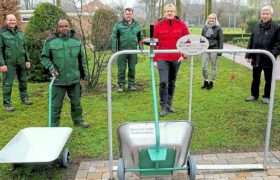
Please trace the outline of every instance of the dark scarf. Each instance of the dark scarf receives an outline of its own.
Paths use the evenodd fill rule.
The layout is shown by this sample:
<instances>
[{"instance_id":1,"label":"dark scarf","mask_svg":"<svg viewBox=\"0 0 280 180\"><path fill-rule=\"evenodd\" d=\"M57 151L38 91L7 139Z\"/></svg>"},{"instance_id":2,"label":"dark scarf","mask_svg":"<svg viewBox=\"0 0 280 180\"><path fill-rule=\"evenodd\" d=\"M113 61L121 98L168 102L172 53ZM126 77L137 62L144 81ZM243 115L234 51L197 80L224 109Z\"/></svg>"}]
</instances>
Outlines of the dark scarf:
<instances>
[{"instance_id":1,"label":"dark scarf","mask_svg":"<svg viewBox=\"0 0 280 180\"><path fill-rule=\"evenodd\" d=\"M271 26L272 19L271 21L271 19L266 22L261 21L260 26L261 29L265 30L270 28Z\"/></svg>"}]
</instances>

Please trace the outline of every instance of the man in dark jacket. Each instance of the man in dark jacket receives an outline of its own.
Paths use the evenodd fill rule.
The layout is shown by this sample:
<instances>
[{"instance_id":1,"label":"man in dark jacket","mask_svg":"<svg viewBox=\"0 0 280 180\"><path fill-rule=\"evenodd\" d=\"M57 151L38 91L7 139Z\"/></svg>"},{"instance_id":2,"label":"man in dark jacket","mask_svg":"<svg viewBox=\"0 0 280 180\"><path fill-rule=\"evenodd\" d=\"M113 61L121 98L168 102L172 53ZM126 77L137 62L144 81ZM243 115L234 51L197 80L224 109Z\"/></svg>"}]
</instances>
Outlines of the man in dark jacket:
<instances>
[{"instance_id":1,"label":"man in dark jacket","mask_svg":"<svg viewBox=\"0 0 280 180\"><path fill-rule=\"evenodd\" d=\"M52 98L52 102L51 125L55 127L60 125L60 116L64 98L66 91L70 99L71 105L71 117L75 125L80 126L88 129L89 125L83 121L82 112L82 107L80 101L81 89L80 85L80 81L86 79L88 75L87 64L85 59L84 54L80 40L74 36L74 31L69 31L69 24L67 20L59 20L57 32L51 36L45 41L41 55L41 63L45 69L48 69L52 76L56 78L54 82Z\"/></svg>"},{"instance_id":2,"label":"man in dark jacket","mask_svg":"<svg viewBox=\"0 0 280 180\"><path fill-rule=\"evenodd\" d=\"M280 53L280 26L272 21L273 10L271 6L264 6L261 10L261 22L255 26L251 35L248 45L248 49L261 49L266 50L272 53L276 58ZM261 76L261 72L264 71L265 83L263 99L263 103L268 104L270 100L271 81L272 77L272 64L271 60L267 55L261 54L251 54L247 53L245 57L251 63L253 67L253 78L251 86L251 96L245 99L246 102L251 102L257 100L259 97L259 89Z\"/></svg>"},{"instance_id":3,"label":"man in dark jacket","mask_svg":"<svg viewBox=\"0 0 280 180\"><path fill-rule=\"evenodd\" d=\"M3 103L6 111L10 112L15 110L11 102L11 97L14 75L16 72L19 82L19 87L20 97L23 104L30 105L33 103L28 97L27 88L27 71L31 66L28 55L24 40L24 36L23 32L18 29L15 15L10 14L6 16L6 25L0 31L0 72L3 72L3 84L2 88L3 98Z\"/></svg>"},{"instance_id":4,"label":"man in dark jacket","mask_svg":"<svg viewBox=\"0 0 280 180\"><path fill-rule=\"evenodd\" d=\"M115 52L121 50L134 50L138 48L139 43L143 38L143 36L140 25L139 26L138 22L133 19L133 9L129 8L126 8L124 14L124 19L121 21L115 24L114 27L112 34L112 51ZM137 63L137 55L135 54L124 54L126 55L121 55L119 56L117 61L118 67L118 92L122 92L124 91L125 79L126 67L128 64L128 90L134 91L136 90L135 83L135 67Z\"/></svg>"}]
</instances>

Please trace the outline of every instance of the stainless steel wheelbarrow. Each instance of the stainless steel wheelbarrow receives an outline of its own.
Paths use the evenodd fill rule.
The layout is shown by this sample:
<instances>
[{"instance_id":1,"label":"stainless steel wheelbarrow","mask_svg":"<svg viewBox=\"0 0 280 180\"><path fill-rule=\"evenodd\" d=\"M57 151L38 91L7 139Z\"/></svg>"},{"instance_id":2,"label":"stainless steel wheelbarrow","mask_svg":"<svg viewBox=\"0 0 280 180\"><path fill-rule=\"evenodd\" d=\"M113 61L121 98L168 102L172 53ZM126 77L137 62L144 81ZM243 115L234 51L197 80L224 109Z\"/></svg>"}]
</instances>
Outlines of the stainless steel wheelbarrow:
<instances>
[{"instance_id":1,"label":"stainless steel wheelbarrow","mask_svg":"<svg viewBox=\"0 0 280 180\"><path fill-rule=\"evenodd\" d=\"M0 151L0 163L11 163L15 169L18 165L31 164L41 164L53 162L58 162L61 167L68 167L70 163L70 153L68 148L64 148L64 146L72 132L72 128L66 127L51 127L51 104L52 86L54 82L55 78L52 78L49 88L49 100L48 123L49 127L31 127L23 129L15 135L13 139Z\"/></svg>"},{"instance_id":2,"label":"stainless steel wheelbarrow","mask_svg":"<svg viewBox=\"0 0 280 180\"><path fill-rule=\"evenodd\" d=\"M152 159L153 156L150 151L153 150L156 145L156 138L155 140L156 132L154 122L132 123L126 123L119 126L118 131L118 137L120 157L118 164L118 175L119 179L125 179L125 172L133 172L139 176L153 176L157 177L161 176L172 175L174 170L187 170L190 175L190 179L194 179L196 174L196 165L194 160L188 153L193 131L193 124L187 121L171 121L167 122L159 122L160 136L160 150L165 153L158 153L163 157L156 157L156 159ZM158 167L155 167L158 161ZM161 158L161 160L157 159Z\"/></svg>"}]
</instances>

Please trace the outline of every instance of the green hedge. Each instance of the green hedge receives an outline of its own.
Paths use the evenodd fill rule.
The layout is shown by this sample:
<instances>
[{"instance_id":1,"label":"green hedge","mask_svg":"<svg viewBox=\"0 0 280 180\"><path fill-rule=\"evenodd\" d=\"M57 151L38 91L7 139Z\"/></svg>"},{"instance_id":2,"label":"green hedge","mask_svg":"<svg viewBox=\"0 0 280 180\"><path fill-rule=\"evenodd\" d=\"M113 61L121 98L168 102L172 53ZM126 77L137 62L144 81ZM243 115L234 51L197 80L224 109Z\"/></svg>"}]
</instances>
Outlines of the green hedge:
<instances>
[{"instance_id":1,"label":"green hedge","mask_svg":"<svg viewBox=\"0 0 280 180\"><path fill-rule=\"evenodd\" d=\"M224 42L233 41L234 38L242 38L242 34L224 34ZM244 38L249 37L250 37L250 33L244 33L243 36Z\"/></svg>"},{"instance_id":2,"label":"green hedge","mask_svg":"<svg viewBox=\"0 0 280 180\"><path fill-rule=\"evenodd\" d=\"M251 33L253 29L253 28L256 24L260 23L260 20L258 19L252 19L248 21L247 20L248 29L247 27L246 33ZM280 24L280 19L273 19L273 21L279 24Z\"/></svg>"},{"instance_id":3,"label":"green hedge","mask_svg":"<svg viewBox=\"0 0 280 180\"><path fill-rule=\"evenodd\" d=\"M240 37L234 37L232 40L233 43L246 42L248 42L250 38L251 37L242 37L244 38Z\"/></svg>"},{"instance_id":4,"label":"green hedge","mask_svg":"<svg viewBox=\"0 0 280 180\"><path fill-rule=\"evenodd\" d=\"M57 7L50 3L41 3L35 10L25 30L25 36L27 47L28 45L30 59L31 61L31 65L30 76L31 80L40 82L47 81L47 75L44 71L42 66L40 62L40 55L41 53L44 40L50 36L56 29L56 27L57 23L60 18L64 19L68 19L67 15L62 9Z\"/></svg>"}]
</instances>

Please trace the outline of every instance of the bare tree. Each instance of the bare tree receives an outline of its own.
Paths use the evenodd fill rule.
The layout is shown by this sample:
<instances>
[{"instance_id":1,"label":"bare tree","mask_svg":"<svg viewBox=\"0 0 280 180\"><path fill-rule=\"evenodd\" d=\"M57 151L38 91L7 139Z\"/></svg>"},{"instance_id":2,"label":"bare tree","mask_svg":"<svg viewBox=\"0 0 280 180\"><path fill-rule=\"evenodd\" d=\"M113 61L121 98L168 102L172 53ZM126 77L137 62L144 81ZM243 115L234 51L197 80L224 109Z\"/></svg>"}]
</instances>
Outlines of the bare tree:
<instances>
[{"instance_id":1,"label":"bare tree","mask_svg":"<svg viewBox=\"0 0 280 180\"><path fill-rule=\"evenodd\" d=\"M73 24L78 35L81 39L85 50L85 54L89 70L88 78L86 86L88 90L94 88L98 84L100 76L107 64L109 58L111 54L110 48L111 44L110 36L112 31L113 25L117 20L117 18L112 11L105 16L100 16L95 17L97 13L92 16L87 16L91 12L86 12L86 9L84 9L85 0L71 0L75 5L79 3L81 7L80 9L76 7L76 15L72 17ZM89 58L92 58L92 60L89 67ZM112 16L116 19L107 19L112 17ZM101 8L96 11L103 10Z\"/></svg>"}]
</instances>

